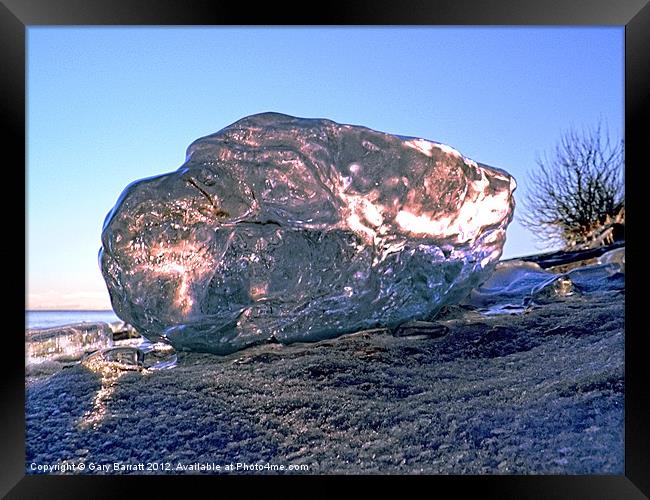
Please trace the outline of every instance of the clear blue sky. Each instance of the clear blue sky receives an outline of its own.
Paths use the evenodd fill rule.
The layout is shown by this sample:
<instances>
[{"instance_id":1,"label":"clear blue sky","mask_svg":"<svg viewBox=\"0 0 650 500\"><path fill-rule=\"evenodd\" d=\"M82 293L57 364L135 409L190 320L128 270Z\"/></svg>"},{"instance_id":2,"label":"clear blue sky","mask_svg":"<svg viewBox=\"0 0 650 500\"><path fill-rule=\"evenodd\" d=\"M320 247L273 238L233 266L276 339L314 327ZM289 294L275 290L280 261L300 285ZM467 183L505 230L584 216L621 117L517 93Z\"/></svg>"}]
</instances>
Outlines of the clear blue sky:
<instances>
[{"instance_id":1,"label":"clear blue sky","mask_svg":"<svg viewBox=\"0 0 650 500\"><path fill-rule=\"evenodd\" d=\"M247 115L265 111L275 111L302 117L321 117L402 135L417 136L449 144L472 159L507 170L518 179L517 200L526 192L525 173L535 166L536 155L551 149L567 127L590 127L603 118L614 136L623 136L624 104L624 27L550 28L543 27L305 28L106 28L29 27L28 31L27 110L27 224L28 308L111 308L97 261L102 221L126 185L137 179L173 170L183 164L186 147L195 139L214 132ZM541 249L516 218L509 228L504 257L535 253Z\"/></svg>"}]
</instances>

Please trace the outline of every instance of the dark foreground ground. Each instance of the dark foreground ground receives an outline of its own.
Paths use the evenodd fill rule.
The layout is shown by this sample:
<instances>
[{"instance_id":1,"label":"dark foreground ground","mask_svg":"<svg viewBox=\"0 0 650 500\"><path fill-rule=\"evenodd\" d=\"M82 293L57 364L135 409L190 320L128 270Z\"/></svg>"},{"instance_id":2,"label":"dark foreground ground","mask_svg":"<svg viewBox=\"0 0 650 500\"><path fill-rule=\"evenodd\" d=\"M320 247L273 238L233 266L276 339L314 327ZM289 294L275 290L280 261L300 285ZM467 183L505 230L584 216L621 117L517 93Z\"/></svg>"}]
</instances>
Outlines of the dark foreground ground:
<instances>
[{"instance_id":1,"label":"dark foreground ground","mask_svg":"<svg viewBox=\"0 0 650 500\"><path fill-rule=\"evenodd\" d=\"M77 467L65 473L96 473L95 466L104 466L108 474L123 473L188 473L179 467L208 463L223 466L240 463L276 466L307 465L308 473L561 474L624 473L624 291L569 296L519 315L481 316L469 309L450 308L431 330L418 330L415 335L397 337L386 331L363 332L324 342L288 346L270 345L248 349L226 357L198 354L180 354L177 368L152 372L100 370L77 365L27 385L27 473L39 473L38 466L64 464ZM119 470L113 464L143 466L145 470ZM276 473L267 469L248 473Z\"/></svg>"}]
</instances>

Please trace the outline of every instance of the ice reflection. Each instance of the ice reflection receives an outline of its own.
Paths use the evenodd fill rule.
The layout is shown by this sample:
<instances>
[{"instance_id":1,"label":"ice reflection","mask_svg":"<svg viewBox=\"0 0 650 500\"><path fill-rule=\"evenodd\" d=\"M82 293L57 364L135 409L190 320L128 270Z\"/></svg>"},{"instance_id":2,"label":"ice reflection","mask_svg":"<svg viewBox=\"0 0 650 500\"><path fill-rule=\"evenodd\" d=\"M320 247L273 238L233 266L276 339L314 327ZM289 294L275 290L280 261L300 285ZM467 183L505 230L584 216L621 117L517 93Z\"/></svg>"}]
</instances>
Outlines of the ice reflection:
<instances>
[{"instance_id":1,"label":"ice reflection","mask_svg":"<svg viewBox=\"0 0 650 500\"><path fill-rule=\"evenodd\" d=\"M104 421L111 401L121 378L130 372L138 372L145 376L152 371L168 369L175 367L177 363L177 355L171 346L161 343L151 343L142 339L134 339L121 342L120 346L98 351L86 357L82 363L84 367L97 374L100 378L101 387L94 396L91 408L81 418L77 424L80 429L94 428Z\"/></svg>"}]
</instances>

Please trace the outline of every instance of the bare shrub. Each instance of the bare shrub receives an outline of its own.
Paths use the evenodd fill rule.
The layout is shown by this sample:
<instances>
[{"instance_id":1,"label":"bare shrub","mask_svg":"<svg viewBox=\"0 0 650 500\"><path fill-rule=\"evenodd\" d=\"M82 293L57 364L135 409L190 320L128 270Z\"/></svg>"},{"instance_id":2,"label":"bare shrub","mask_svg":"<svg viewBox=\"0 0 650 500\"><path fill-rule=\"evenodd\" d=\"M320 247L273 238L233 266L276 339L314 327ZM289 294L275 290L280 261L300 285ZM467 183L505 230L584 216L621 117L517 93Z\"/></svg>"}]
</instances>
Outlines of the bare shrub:
<instances>
[{"instance_id":1,"label":"bare shrub","mask_svg":"<svg viewBox=\"0 0 650 500\"><path fill-rule=\"evenodd\" d=\"M588 242L593 242L605 225L619 222L624 215L624 144L622 140L612 141L607 130L600 123L592 129L580 132L573 129L563 135L552 154L537 159L537 169L529 173L528 192L523 201L525 212L521 220L522 224L534 233L537 239L544 244L562 244L565 248L575 247Z\"/></svg>"}]
</instances>

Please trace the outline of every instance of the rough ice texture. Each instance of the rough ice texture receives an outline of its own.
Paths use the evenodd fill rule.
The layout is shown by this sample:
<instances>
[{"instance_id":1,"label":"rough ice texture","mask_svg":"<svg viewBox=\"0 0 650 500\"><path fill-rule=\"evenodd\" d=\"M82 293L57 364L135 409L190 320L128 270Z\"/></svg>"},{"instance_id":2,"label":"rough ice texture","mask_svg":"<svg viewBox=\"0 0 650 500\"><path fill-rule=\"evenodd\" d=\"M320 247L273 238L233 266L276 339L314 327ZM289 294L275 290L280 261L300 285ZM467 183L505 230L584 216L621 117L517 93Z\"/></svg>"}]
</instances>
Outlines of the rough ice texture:
<instances>
[{"instance_id":1,"label":"rough ice texture","mask_svg":"<svg viewBox=\"0 0 650 500\"><path fill-rule=\"evenodd\" d=\"M448 146L417 138L397 136L322 119L303 119L275 113L252 115L189 145L185 162L177 171L133 183L127 187L104 222L100 263L116 315L153 340L166 339L178 349L226 353L273 339L283 343L318 340L377 326L395 327L406 321L430 318L444 305L458 301L489 275L502 252L506 228L513 215L515 180L504 171L473 162Z\"/></svg>"},{"instance_id":2,"label":"rough ice texture","mask_svg":"<svg viewBox=\"0 0 650 500\"><path fill-rule=\"evenodd\" d=\"M113 346L112 330L109 324L102 322L95 323L80 323L48 328L27 329L26 334L26 364L38 363L49 361L78 359L85 353Z\"/></svg>"}]
</instances>

